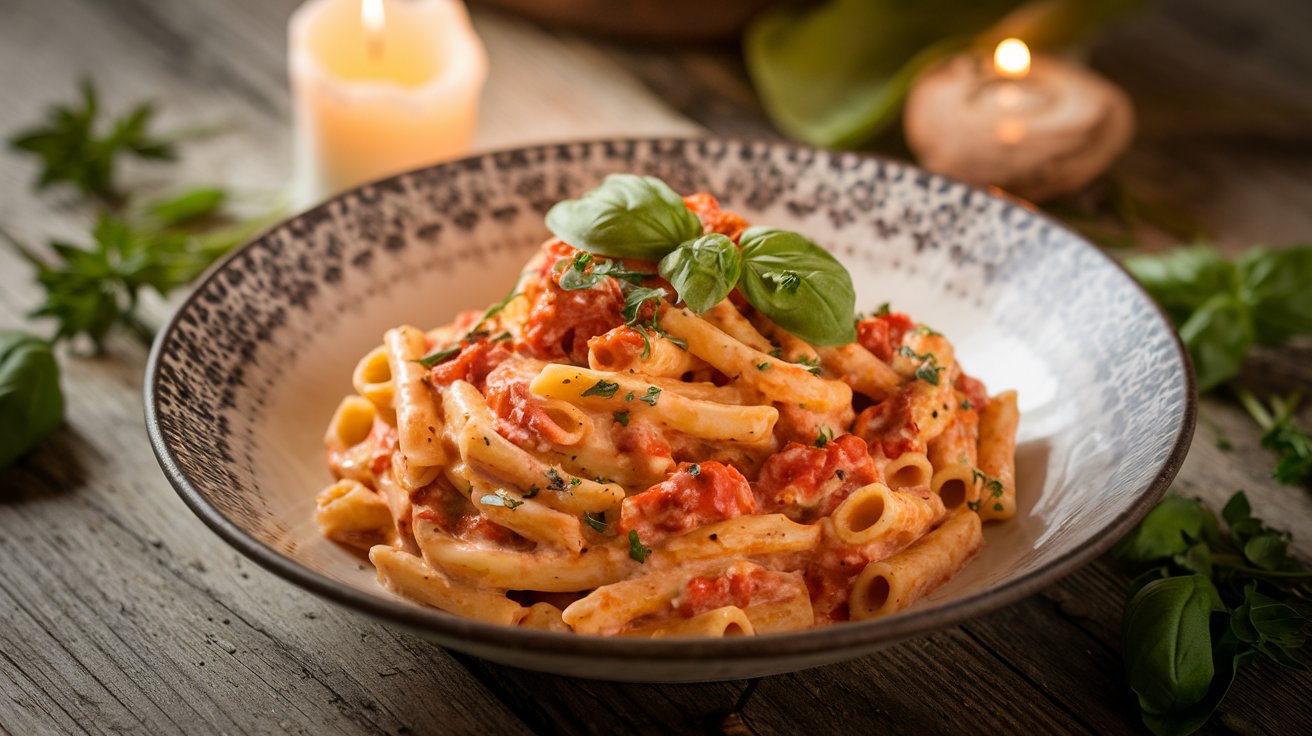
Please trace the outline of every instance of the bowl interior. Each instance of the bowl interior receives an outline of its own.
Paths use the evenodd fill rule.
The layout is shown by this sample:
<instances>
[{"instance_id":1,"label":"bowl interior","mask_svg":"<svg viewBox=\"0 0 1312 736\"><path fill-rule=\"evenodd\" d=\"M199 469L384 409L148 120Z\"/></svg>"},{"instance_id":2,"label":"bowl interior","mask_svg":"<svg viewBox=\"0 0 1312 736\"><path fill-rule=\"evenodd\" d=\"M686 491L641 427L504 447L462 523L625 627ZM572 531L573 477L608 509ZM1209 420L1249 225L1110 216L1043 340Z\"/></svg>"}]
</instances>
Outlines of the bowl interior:
<instances>
[{"instance_id":1,"label":"bowl interior","mask_svg":"<svg viewBox=\"0 0 1312 736\"><path fill-rule=\"evenodd\" d=\"M783 145L715 140L598 142L542 147L484 156L406 174L357 190L283 224L229 259L200 285L157 342L147 386L148 417L157 452L174 485L211 526L259 561L317 590L445 637L479 630L445 615L396 600L379 587L367 562L320 537L313 520L314 494L331 480L323 465L322 433L339 399L352 391L350 376L357 359L380 342L384 329L407 322L426 329L503 297L524 262L547 234L541 216L553 202L593 187L607 172L634 171L660 176L681 192L710 191L754 223L776 225L807 234L836 253L854 275L860 311L888 303L948 335L964 367L994 391L1017 388L1022 415L1017 448L1019 513L1012 522L986 526L987 549L963 573L912 610L889 619L788 636L791 650L831 659L1015 599L1103 549L1159 496L1181 459L1192 425L1190 373L1167 322L1121 270L1074 235L1015 204L894 162ZM560 650L553 637L506 630L478 653L552 670L551 660L523 660L525 650ZM664 642L658 657L692 655L712 650L688 642ZM606 644L571 642L575 653Z\"/></svg>"}]
</instances>

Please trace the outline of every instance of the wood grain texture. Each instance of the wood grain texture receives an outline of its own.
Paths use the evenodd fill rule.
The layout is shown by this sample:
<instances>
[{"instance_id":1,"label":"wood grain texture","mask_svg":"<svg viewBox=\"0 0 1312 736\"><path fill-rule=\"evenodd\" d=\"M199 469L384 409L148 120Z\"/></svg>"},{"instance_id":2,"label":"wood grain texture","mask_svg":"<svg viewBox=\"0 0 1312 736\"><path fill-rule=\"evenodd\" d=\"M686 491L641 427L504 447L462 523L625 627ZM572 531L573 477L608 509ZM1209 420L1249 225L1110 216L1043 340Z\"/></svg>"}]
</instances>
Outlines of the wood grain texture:
<instances>
[{"instance_id":1,"label":"wood grain texture","mask_svg":"<svg viewBox=\"0 0 1312 736\"><path fill-rule=\"evenodd\" d=\"M120 336L102 357L62 353L69 420L49 443L0 477L0 732L263 733L785 733L1140 732L1133 696L1124 686L1117 640L1125 580L1104 560L1030 598L963 626L897 645L855 662L747 683L665 686L615 684L542 675L477 661L331 606L254 567L201 526L169 488L151 457L142 426L140 388L145 350ZM1283 243L1312 235L1312 52L1298 32L1312 21L1307 5L1287 0L1243 4L1167 0L1113 32L1093 51L1092 62L1130 90L1140 107L1142 135L1121 169L1133 188L1194 213L1229 251L1260 241ZM173 175L191 182L222 181L249 192L253 210L277 199L289 172L284 26L293 0L150 2L146 0L8 0L0 30L1 133L35 120L47 102L69 98L78 75L92 73L110 101L162 100L166 126L225 121L228 134L191 146ZM673 49L606 43L546 31L527 22L477 7L474 19L493 60L476 146L482 149L567 137L709 132L772 138L733 46ZM1236 488L1247 488L1258 515L1296 531L1302 556L1312 551L1312 494L1270 480L1271 460L1242 409L1224 399L1206 399L1194 446L1176 487L1217 505ZM1246 669L1207 733L1312 733L1311 677L1260 664ZM21 239L82 238L91 214L59 193L38 197L28 192L31 164L0 152L0 222ZM1259 392L1312 386L1312 342L1257 351L1242 380ZM0 327L19 326L40 296L23 264L0 248ZM127 172L133 183L159 183L162 169L144 164ZM147 317L159 322L170 305L147 303ZM1216 447L1218 433L1234 446L1228 453Z\"/></svg>"}]
</instances>

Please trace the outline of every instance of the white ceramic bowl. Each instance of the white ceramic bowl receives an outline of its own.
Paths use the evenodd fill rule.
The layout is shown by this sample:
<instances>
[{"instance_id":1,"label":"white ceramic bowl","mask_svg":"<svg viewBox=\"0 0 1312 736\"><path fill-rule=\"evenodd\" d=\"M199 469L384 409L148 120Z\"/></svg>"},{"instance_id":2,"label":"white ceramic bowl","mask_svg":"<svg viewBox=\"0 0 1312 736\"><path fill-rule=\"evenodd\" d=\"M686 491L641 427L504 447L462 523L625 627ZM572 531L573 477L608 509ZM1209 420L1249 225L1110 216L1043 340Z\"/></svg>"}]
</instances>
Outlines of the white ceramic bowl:
<instances>
[{"instance_id":1,"label":"white ceramic bowl","mask_svg":"<svg viewBox=\"0 0 1312 736\"><path fill-rule=\"evenodd\" d=\"M447 646L516 666L606 679L682 681L739 678L799 669L866 654L894 641L974 617L1036 591L1093 558L1130 529L1162 494L1183 460L1195 422L1192 371L1168 321L1126 274L1092 245L1024 206L893 161L776 143L707 139L600 141L541 146L485 155L415 171L362 187L285 222L229 257L200 283L155 343L146 380L147 423L163 471L191 508L228 543L289 581L348 606L420 632ZM601 639L501 627L449 616L390 596L359 557L322 539L313 521L314 494L330 480L323 463L322 432L339 399L350 390L354 362L396 324L438 325L460 310L481 307L503 296L522 264L547 234L542 217L549 205L592 188L609 172L656 174L681 192L709 191L750 220L803 232L832 250L854 275L860 311L887 301L947 334L964 366L993 390L1018 389L1022 416L1017 454L1019 513L1011 522L986 527L987 548L965 571L918 606L892 617L794 633L715 640Z\"/></svg>"}]
</instances>

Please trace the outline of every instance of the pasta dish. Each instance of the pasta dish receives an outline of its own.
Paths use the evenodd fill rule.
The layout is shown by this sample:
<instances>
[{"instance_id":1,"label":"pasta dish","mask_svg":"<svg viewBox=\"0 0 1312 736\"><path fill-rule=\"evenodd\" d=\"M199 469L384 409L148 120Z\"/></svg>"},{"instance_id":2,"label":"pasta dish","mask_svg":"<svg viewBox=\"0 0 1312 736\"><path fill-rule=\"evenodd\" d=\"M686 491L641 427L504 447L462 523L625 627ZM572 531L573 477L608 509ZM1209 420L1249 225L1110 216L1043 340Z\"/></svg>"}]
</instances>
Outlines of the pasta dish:
<instances>
[{"instance_id":1,"label":"pasta dish","mask_svg":"<svg viewBox=\"0 0 1312 736\"><path fill-rule=\"evenodd\" d=\"M653 177L614 175L583 197L558 203L546 216L552 233L503 300L432 330L402 325L388 331L353 371L354 392L339 404L325 436L327 466L336 479L317 498L317 521L328 539L366 551L383 586L402 597L460 616L508 625L584 634L658 637L752 635L890 615L915 603L960 571L983 548L982 522L1010 519L1015 513L1014 447L1018 416L1015 391L988 395L982 383L964 372L945 336L888 306L858 315L850 275L828 252L798 233L751 225L704 193L682 197Z\"/></svg>"}]
</instances>

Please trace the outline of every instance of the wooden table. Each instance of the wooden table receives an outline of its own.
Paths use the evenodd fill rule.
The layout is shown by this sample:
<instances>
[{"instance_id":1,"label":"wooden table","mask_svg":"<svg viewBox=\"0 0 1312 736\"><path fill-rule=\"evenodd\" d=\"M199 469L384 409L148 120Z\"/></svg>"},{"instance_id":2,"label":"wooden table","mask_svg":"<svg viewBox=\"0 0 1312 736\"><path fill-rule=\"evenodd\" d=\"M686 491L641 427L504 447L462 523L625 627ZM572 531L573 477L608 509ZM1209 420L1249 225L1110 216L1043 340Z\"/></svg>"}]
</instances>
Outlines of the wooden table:
<instances>
[{"instance_id":1,"label":"wooden table","mask_svg":"<svg viewBox=\"0 0 1312 736\"><path fill-rule=\"evenodd\" d=\"M689 685L625 685L548 676L477 661L363 618L297 590L234 553L185 509L154 464L143 429L141 383L146 350L130 338L118 337L101 357L62 353L69 420L41 450L0 474L0 732L307 733L730 732L734 733L1141 732L1121 670L1117 633L1125 580L1102 560L1033 597L978 620L844 664L756 681ZM1104 38L1092 60L1130 90L1140 108L1142 135L1122 171L1136 191L1194 213L1231 252L1256 242L1287 243L1312 234L1312 6L1298 1L1169 0ZM0 16L0 133L34 121L48 102L71 98L78 75L93 74L115 111L142 97L161 101L165 124L227 123L232 132L189 148L182 169L190 182L222 181L271 202L287 181L289 112L285 73L285 25L294 0L7 0ZM493 59L477 148L584 135L699 132L771 137L734 49L624 47L545 30L478 7L474 17ZM1218 504L1235 488L1247 488L1258 514L1297 533L1301 554L1312 552L1312 493L1269 480L1272 461L1248 418L1232 403L1208 398L1178 489ZM1245 670L1208 732L1312 734L1311 679L1263 664ZM0 153L0 223L24 240L84 239L90 213L58 195L37 197L28 190L34 167ZM1312 342L1257 352L1244 381L1262 392L1312 385ZM40 296L25 264L0 249L0 327L20 326ZM137 182L159 179L160 169L145 166L130 173ZM169 305L151 303L147 314L158 321ZM1218 433L1235 447L1218 450Z\"/></svg>"}]
</instances>

